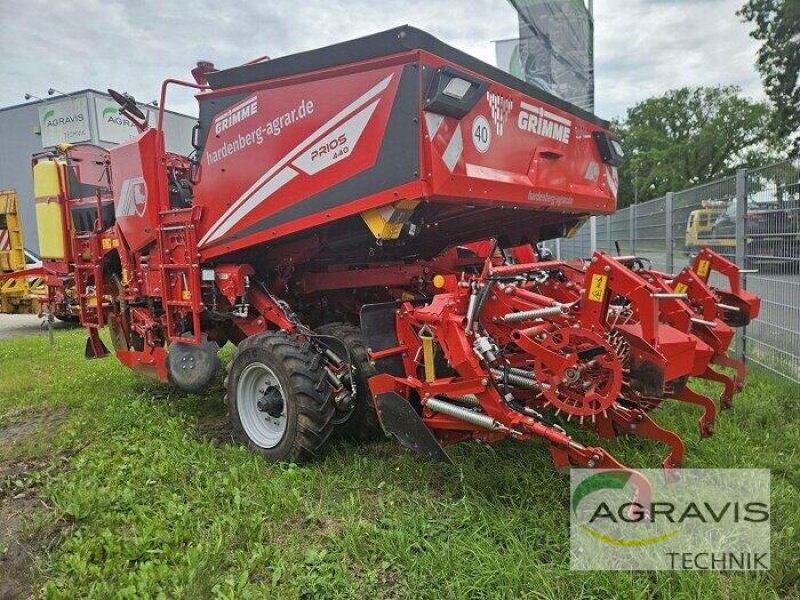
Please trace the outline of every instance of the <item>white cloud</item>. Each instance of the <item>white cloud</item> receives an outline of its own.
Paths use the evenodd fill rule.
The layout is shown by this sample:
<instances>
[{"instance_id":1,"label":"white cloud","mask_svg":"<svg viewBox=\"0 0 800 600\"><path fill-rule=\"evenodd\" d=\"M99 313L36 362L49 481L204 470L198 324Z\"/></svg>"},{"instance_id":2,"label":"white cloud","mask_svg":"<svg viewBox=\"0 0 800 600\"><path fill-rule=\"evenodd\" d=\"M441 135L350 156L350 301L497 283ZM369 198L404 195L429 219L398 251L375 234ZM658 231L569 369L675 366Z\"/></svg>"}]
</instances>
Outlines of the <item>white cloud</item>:
<instances>
[{"instance_id":1,"label":"white cloud","mask_svg":"<svg viewBox=\"0 0 800 600\"><path fill-rule=\"evenodd\" d=\"M157 98L161 81L168 76L190 79L189 71L197 59L209 59L219 67L233 66L265 54L275 57L362 36L408 22L487 62L494 63L493 40L514 37L517 32L516 14L505 0L334 0L223 2L204 0L177 3L160 0L125 1L77 0L70 2L0 0L0 20L3 24L4 49L0 56L0 106L20 103L25 91L42 97L50 86L67 91L90 87L125 90L146 102ZM737 83L750 95L760 96L760 83L753 67L756 44L747 36L748 28L734 15L742 0L595 0L598 114L615 117L639 99L682 85ZM183 92L170 96L170 108L197 113L191 93Z\"/></svg>"},{"instance_id":2,"label":"white cloud","mask_svg":"<svg viewBox=\"0 0 800 600\"><path fill-rule=\"evenodd\" d=\"M758 44L748 36L749 25L742 23L735 13L744 4L744 0L631 0L624 2L613 0L596 0L595 6L596 97L598 113L610 117L623 115L626 109L640 100L682 86L733 84L741 86L745 94L763 100L761 84L754 66Z\"/></svg>"}]
</instances>

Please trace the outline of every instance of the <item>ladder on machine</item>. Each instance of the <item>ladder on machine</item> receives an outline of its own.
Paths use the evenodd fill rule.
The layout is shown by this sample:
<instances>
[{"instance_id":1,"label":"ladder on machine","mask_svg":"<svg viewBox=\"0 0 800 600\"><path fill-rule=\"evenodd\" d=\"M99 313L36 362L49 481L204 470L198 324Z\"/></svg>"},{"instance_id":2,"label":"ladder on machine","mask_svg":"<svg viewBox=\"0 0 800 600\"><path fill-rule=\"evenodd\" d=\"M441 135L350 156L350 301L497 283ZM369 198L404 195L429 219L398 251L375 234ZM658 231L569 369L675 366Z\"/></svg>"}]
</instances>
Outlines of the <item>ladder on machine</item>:
<instances>
[{"instance_id":1,"label":"ladder on machine","mask_svg":"<svg viewBox=\"0 0 800 600\"><path fill-rule=\"evenodd\" d=\"M158 237L161 291L166 321L167 338L169 342L182 341L196 344L201 342L201 332L200 315L202 309L200 284L201 276L196 234L200 211L197 207L165 211L160 214L160 224L158 228ZM187 332L187 321L191 324Z\"/></svg>"},{"instance_id":2,"label":"ladder on machine","mask_svg":"<svg viewBox=\"0 0 800 600\"><path fill-rule=\"evenodd\" d=\"M75 292L80 311L80 322L89 332L85 350L85 358L99 358L109 355L108 350L100 339L99 332L105 324L104 313L104 276L102 262L102 233L100 229L99 221L102 217L98 208L98 221L90 232L73 232L72 241L72 251L74 259L74 270ZM98 206L101 201L98 194Z\"/></svg>"}]
</instances>

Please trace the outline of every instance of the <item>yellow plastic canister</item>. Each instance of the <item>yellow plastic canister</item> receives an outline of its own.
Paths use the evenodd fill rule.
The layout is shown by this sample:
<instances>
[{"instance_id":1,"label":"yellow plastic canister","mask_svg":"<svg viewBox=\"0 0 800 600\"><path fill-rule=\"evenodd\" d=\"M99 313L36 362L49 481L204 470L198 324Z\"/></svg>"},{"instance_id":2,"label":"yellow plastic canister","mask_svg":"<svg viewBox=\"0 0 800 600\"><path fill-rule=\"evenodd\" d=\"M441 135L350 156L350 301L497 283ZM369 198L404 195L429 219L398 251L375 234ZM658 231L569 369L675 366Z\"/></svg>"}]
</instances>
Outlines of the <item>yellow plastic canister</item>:
<instances>
[{"instance_id":1,"label":"yellow plastic canister","mask_svg":"<svg viewBox=\"0 0 800 600\"><path fill-rule=\"evenodd\" d=\"M64 214L61 202L60 166L58 162L51 160L41 160L33 168L33 173L35 204L35 212L41 257L49 259L64 259L66 255L65 251L66 243L64 236Z\"/></svg>"}]
</instances>

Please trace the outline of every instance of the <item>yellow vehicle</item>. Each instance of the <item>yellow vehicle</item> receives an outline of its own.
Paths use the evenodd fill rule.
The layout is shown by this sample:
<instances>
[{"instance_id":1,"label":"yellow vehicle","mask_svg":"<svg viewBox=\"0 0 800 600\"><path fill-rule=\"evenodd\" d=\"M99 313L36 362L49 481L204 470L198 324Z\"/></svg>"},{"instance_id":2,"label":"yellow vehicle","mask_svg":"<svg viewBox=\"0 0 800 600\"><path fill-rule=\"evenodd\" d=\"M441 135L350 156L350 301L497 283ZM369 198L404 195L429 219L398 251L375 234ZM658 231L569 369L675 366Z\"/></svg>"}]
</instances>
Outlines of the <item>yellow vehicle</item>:
<instances>
[{"instance_id":1,"label":"yellow vehicle","mask_svg":"<svg viewBox=\"0 0 800 600\"><path fill-rule=\"evenodd\" d=\"M20 216L19 215L17 193L13 190L2 190L0 194L0 313L29 314L39 314L42 303L47 300L47 290L44 277L40 271L41 263L38 258L24 249Z\"/></svg>"},{"instance_id":2,"label":"yellow vehicle","mask_svg":"<svg viewBox=\"0 0 800 600\"><path fill-rule=\"evenodd\" d=\"M701 203L701 208L691 211L687 221L685 236L685 248L687 252L692 252L703 246L711 246L718 248L731 247L735 246L735 238L723 239L715 238L713 234L713 226L718 217L724 213L727 205L726 201L714 201L706 200Z\"/></svg>"}]
</instances>

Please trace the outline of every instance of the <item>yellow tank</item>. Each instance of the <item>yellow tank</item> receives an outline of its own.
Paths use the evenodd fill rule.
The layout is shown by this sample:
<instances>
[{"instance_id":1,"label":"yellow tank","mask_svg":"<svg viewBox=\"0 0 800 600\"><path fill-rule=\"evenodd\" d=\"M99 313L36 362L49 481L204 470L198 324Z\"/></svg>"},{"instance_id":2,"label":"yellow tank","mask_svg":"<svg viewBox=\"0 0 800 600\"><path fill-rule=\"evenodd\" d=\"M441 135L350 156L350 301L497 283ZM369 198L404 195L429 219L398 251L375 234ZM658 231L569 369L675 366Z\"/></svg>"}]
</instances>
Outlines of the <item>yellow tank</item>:
<instances>
[{"instance_id":1,"label":"yellow tank","mask_svg":"<svg viewBox=\"0 0 800 600\"><path fill-rule=\"evenodd\" d=\"M60 199L61 189L61 177L62 163L51 160L42 160L33 167L33 173L35 204L35 210L41 257L49 259L64 259L66 255L66 242L64 234L64 210Z\"/></svg>"},{"instance_id":2,"label":"yellow tank","mask_svg":"<svg viewBox=\"0 0 800 600\"><path fill-rule=\"evenodd\" d=\"M1 190L0 195L0 273L16 271L25 268L25 260L17 196L16 190Z\"/></svg>"},{"instance_id":3,"label":"yellow tank","mask_svg":"<svg viewBox=\"0 0 800 600\"><path fill-rule=\"evenodd\" d=\"M33 314L38 313L42 302L47 298L47 290L43 276L38 275L30 276L26 271L26 259L23 246L22 225L20 218L16 190L1 190L0 195L0 274L21 273L21 275L0 280L0 313Z\"/></svg>"}]
</instances>

